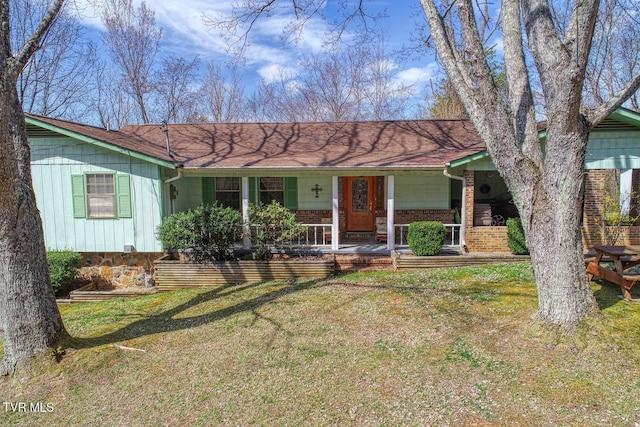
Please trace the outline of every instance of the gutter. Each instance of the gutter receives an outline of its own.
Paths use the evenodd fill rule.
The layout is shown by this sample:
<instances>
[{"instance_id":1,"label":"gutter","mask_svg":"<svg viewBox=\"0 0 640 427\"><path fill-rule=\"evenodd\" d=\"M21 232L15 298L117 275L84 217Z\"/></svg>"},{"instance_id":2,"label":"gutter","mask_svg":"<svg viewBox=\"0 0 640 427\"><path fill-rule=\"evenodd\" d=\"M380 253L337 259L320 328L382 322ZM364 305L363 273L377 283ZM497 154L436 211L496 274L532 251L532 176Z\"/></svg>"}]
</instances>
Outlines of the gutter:
<instances>
[{"instance_id":1,"label":"gutter","mask_svg":"<svg viewBox=\"0 0 640 427\"><path fill-rule=\"evenodd\" d=\"M163 181L165 185L178 180L178 179L182 178L184 166L182 165L178 165L176 168L178 175L167 179Z\"/></svg>"},{"instance_id":2,"label":"gutter","mask_svg":"<svg viewBox=\"0 0 640 427\"><path fill-rule=\"evenodd\" d=\"M461 218L460 237L460 241L462 250L466 252L465 228L466 208L466 179L462 176L453 175L449 173L450 163L446 163L443 172L445 176L451 179L457 180L462 182L462 205L460 214Z\"/></svg>"}]
</instances>

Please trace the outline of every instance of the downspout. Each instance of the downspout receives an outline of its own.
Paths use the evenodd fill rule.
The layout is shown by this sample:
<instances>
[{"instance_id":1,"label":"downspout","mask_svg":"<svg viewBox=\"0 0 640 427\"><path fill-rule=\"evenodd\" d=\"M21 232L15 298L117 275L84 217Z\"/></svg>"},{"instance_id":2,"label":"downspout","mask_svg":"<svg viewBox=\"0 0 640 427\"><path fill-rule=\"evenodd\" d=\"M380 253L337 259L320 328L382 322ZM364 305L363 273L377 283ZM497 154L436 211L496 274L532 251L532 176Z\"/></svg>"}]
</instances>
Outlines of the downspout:
<instances>
[{"instance_id":1,"label":"downspout","mask_svg":"<svg viewBox=\"0 0 640 427\"><path fill-rule=\"evenodd\" d=\"M183 174L183 165L181 164L177 166L177 170L178 174L163 181L166 189L167 185L182 178ZM174 212L174 202L175 198L173 194L172 195L171 187L169 187L169 194L170 206L171 214L175 213Z\"/></svg>"},{"instance_id":2,"label":"downspout","mask_svg":"<svg viewBox=\"0 0 640 427\"><path fill-rule=\"evenodd\" d=\"M461 216L460 239L461 246L463 251L466 251L465 228L466 216L466 180L463 176L459 176L450 174L449 170L450 164L446 162L443 172L445 176L451 179L457 180L462 182L462 198L461 203L462 203L460 215Z\"/></svg>"},{"instance_id":3,"label":"downspout","mask_svg":"<svg viewBox=\"0 0 640 427\"><path fill-rule=\"evenodd\" d=\"M161 121L163 124L162 131L165 135L165 137L167 152L168 157L175 162L175 158L171 152L168 124L166 120ZM181 164L177 166L178 175L170 178L169 178L164 181L165 186L181 178L182 178L183 169L183 165ZM174 212L174 205L175 195L172 189L172 185L169 188L170 209L172 215Z\"/></svg>"}]
</instances>

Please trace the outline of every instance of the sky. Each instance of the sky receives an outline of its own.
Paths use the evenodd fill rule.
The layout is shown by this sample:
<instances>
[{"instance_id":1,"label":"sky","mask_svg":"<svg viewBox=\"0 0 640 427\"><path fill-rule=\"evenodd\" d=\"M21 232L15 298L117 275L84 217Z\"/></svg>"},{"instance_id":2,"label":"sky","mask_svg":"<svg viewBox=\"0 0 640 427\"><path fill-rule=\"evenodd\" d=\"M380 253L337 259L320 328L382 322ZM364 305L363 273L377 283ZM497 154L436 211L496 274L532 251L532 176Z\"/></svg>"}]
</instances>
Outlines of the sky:
<instances>
[{"instance_id":1,"label":"sky","mask_svg":"<svg viewBox=\"0 0 640 427\"><path fill-rule=\"evenodd\" d=\"M229 14L231 2L216 0L148 0L145 4L155 12L156 24L164 30L161 45L161 55L175 54L188 59L198 56L203 67L210 62L226 63L233 57L228 52L228 44L219 30L207 25L207 18L215 18L223 14ZM286 8L258 22L249 34L249 43L243 56L246 66L245 85L249 88L255 85L261 77L269 81L283 74L294 75L299 68L298 59L307 54L318 53L323 49L329 24L319 18L313 18L308 22L297 43L283 43L281 39L283 29L293 18L291 10ZM370 0L364 4L374 13L386 11L388 17L377 20L375 24L384 30L388 51L395 51L411 43L410 36L417 18L424 20L418 0ZM413 85L416 96L434 80L440 78L439 69L431 55L396 63L397 76L404 84ZM90 33L97 37L102 27L98 12L90 5L96 0L75 0L82 21ZM339 17L341 0L326 0L322 11L331 19ZM347 41L356 35L348 31L343 35ZM140 0L134 0L136 6ZM282 4L291 4L286 1Z\"/></svg>"}]
</instances>

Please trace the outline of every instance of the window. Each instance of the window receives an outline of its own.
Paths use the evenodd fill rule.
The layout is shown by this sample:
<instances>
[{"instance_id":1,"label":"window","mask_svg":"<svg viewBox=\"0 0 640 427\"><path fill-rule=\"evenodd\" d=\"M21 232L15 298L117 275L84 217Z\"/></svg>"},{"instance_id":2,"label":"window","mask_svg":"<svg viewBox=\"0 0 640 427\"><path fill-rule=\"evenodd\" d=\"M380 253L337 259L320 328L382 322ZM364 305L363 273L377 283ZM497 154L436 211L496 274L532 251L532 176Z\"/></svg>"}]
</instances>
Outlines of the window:
<instances>
[{"instance_id":1,"label":"window","mask_svg":"<svg viewBox=\"0 0 640 427\"><path fill-rule=\"evenodd\" d=\"M130 187L130 176L125 174L101 173L71 175L72 185L72 205L74 218L92 218L96 219L123 218L132 218L132 209Z\"/></svg>"},{"instance_id":2,"label":"window","mask_svg":"<svg viewBox=\"0 0 640 427\"><path fill-rule=\"evenodd\" d=\"M117 216L116 205L116 198L114 174L88 174L86 177L86 195L87 217L92 218L114 218Z\"/></svg>"},{"instance_id":3,"label":"window","mask_svg":"<svg viewBox=\"0 0 640 427\"><path fill-rule=\"evenodd\" d=\"M218 177L215 181L215 190L216 200L221 204L232 208L238 210L240 209L240 178L234 177Z\"/></svg>"},{"instance_id":4,"label":"window","mask_svg":"<svg viewBox=\"0 0 640 427\"><path fill-rule=\"evenodd\" d=\"M261 177L259 180L259 199L262 204L270 204L274 200L284 206L285 206L285 191L284 178L280 177Z\"/></svg>"}]
</instances>

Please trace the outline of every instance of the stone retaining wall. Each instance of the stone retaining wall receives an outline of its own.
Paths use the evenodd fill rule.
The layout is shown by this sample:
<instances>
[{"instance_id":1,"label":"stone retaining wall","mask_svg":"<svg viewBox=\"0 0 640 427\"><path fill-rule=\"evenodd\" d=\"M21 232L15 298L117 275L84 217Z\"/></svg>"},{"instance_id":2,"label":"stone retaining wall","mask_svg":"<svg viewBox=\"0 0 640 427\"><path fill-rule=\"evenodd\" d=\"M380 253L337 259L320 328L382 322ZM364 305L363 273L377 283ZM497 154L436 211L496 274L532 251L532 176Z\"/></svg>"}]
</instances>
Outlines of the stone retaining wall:
<instances>
[{"instance_id":1,"label":"stone retaining wall","mask_svg":"<svg viewBox=\"0 0 640 427\"><path fill-rule=\"evenodd\" d=\"M82 253L83 259L83 265L77 278L81 280L94 282L98 286L105 284L109 284L117 289L132 286L147 286L151 284L153 280L153 262L164 254L162 253Z\"/></svg>"}]
</instances>

